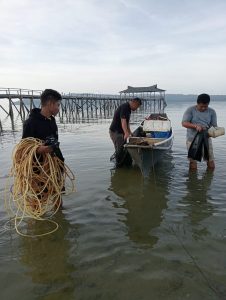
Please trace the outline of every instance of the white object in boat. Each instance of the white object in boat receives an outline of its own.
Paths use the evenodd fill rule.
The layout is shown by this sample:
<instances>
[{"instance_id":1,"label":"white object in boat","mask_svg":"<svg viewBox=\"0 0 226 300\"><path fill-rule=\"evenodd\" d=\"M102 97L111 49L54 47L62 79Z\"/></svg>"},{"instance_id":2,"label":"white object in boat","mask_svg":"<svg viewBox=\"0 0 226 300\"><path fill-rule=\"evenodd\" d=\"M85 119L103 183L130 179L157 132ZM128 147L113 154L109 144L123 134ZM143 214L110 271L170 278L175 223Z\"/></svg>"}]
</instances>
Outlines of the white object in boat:
<instances>
[{"instance_id":1,"label":"white object in boat","mask_svg":"<svg viewBox=\"0 0 226 300\"><path fill-rule=\"evenodd\" d=\"M153 131L162 132L166 132L171 130L171 124L170 120L144 120L143 127L143 131L148 132Z\"/></svg>"}]
</instances>

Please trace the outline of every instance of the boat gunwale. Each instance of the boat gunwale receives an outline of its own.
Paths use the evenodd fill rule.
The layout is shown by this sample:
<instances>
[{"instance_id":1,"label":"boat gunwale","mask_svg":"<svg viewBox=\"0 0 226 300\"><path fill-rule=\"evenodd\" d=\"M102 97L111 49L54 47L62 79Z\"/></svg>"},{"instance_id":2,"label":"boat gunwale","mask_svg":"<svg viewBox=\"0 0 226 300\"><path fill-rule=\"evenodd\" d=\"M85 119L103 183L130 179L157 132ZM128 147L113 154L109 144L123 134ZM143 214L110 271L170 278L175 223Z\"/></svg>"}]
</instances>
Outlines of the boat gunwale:
<instances>
[{"instance_id":1,"label":"boat gunwale","mask_svg":"<svg viewBox=\"0 0 226 300\"><path fill-rule=\"evenodd\" d=\"M174 135L172 130L171 132L171 136L169 138L165 139L162 141L155 143L154 143L151 145L141 145L125 144L124 147L127 148L135 148L152 149L167 150L171 148L173 146L171 145L168 147L158 147L173 139Z\"/></svg>"}]
</instances>

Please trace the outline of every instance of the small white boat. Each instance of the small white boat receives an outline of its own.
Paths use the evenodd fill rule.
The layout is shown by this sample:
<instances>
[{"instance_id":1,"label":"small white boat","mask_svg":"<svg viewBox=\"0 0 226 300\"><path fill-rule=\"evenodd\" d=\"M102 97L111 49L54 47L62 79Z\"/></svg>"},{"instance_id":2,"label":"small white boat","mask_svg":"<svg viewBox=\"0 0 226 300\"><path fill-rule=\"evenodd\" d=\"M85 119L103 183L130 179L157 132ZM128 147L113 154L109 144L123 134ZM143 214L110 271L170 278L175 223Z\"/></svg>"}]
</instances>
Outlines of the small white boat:
<instances>
[{"instance_id":1,"label":"small white boat","mask_svg":"<svg viewBox=\"0 0 226 300\"><path fill-rule=\"evenodd\" d=\"M149 176L150 172L153 168L155 164L161 160L164 153L170 150L173 144L173 133L170 120L167 117L165 113L163 118L162 114L153 114L146 120L144 120L139 128L135 131L137 136L130 137L128 141L124 146L128 151L132 158L135 165L139 167L144 177Z\"/></svg>"}]
</instances>

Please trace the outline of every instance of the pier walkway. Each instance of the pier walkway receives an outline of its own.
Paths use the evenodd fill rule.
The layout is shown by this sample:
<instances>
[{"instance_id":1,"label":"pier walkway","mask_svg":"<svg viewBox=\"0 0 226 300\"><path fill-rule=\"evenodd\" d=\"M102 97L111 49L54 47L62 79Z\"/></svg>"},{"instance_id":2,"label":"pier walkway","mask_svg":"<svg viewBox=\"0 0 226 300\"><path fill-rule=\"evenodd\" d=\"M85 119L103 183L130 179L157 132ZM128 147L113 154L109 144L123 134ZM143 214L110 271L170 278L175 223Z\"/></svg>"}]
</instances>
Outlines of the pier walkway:
<instances>
[{"instance_id":1,"label":"pier walkway","mask_svg":"<svg viewBox=\"0 0 226 300\"><path fill-rule=\"evenodd\" d=\"M123 91L117 95L82 93L61 93L62 99L59 115L60 121L75 122L82 119L103 118L110 118L118 106L123 103L134 97L141 97L143 101L142 110L149 112L159 111L164 109L165 102L164 97L166 96L162 93L166 92L157 88L157 85L145 88L136 88L128 87L129 89ZM15 115L19 116L23 122L33 107L40 107L40 96L43 90L35 90L15 88L0 88L0 131L4 130L3 129L1 118L9 117L13 120Z\"/></svg>"}]
</instances>

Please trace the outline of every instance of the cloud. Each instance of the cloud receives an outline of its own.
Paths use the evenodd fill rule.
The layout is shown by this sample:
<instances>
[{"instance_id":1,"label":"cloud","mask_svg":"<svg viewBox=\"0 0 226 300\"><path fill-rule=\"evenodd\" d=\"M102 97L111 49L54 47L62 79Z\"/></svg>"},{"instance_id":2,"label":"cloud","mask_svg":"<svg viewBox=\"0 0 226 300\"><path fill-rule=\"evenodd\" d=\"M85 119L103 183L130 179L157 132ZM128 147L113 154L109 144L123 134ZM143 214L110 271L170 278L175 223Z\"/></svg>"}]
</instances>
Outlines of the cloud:
<instances>
[{"instance_id":1,"label":"cloud","mask_svg":"<svg viewBox=\"0 0 226 300\"><path fill-rule=\"evenodd\" d=\"M224 13L226 6L224 1L216 0L213 4L211 0L201 1L174 0L169 2L153 0L117 0L113 1L93 0L68 0L64 1L54 0L39 1L31 0L1 0L0 5L1 12L0 25L0 85L28 87L39 88L43 85L57 85L62 89L71 90L75 87L86 92L90 88L112 92L123 89L125 85L148 85L162 82L174 91L198 89L204 77L207 86L216 85L222 92L225 88L223 80L226 61L225 54L225 46L226 24ZM192 78L197 78L193 85L187 84Z\"/></svg>"}]
</instances>

